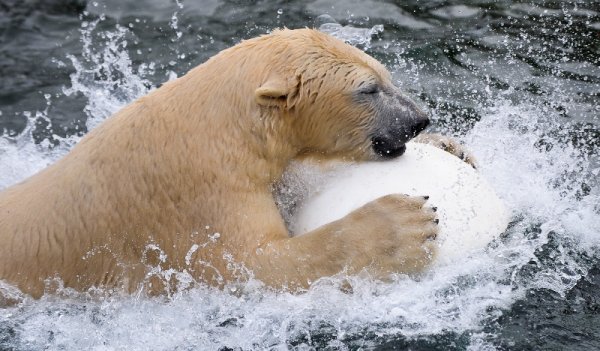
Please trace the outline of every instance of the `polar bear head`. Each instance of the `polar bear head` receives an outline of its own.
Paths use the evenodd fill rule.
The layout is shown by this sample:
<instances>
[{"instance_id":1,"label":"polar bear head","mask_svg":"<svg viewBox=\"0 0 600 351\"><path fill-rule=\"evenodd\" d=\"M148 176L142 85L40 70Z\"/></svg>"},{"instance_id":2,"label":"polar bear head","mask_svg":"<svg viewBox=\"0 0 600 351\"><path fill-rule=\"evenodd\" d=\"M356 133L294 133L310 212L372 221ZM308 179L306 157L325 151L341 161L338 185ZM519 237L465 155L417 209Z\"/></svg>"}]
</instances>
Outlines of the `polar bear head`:
<instances>
[{"instance_id":1,"label":"polar bear head","mask_svg":"<svg viewBox=\"0 0 600 351\"><path fill-rule=\"evenodd\" d=\"M263 81L255 91L255 99L258 104L287 122L291 142L298 143L300 156L315 156L321 158L343 158L355 160L375 160L391 158L401 155L405 150L405 143L422 131L429 123L427 116L420 108L391 82L391 76L382 64L362 51L326 34L310 29L280 30L260 39L269 38L264 43L272 54L268 59L268 66L265 70Z\"/></svg>"}]
</instances>

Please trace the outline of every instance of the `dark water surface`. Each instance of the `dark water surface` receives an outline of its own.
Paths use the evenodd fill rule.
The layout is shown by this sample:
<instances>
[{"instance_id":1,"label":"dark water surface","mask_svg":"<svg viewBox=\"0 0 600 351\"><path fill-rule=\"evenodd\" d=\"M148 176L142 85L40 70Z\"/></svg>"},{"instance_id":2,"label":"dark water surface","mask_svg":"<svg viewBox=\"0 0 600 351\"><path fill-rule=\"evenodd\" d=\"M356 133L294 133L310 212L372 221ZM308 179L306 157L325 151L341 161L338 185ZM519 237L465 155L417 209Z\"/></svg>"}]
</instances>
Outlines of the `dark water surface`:
<instances>
[{"instance_id":1,"label":"dark water surface","mask_svg":"<svg viewBox=\"0 0 600 351\"><path fill-rule=\"evenodd\" d=\"M410 335L404 323L397 333L390 332L390 322L366 321L348 328L319 320L302 320L306 333L290 333L278 343L254 344L253 348L331 349L490 350L600 350L600 262L597 248L600 241L597 173L600 136L600 2L594 1L408 1L332 1L168 1L0 0L0 126L10 138L20 134L30 122L32 138L45 147L60 146L68 135L83 135L91 125L87 118L100 118L175 75L179 76L221 50L247 38L284 26L291 28L313 26L318 15L329 14L341 24L368 29L382 23L384 30L369 43L359 45L388 66L400 86L430 109L437 129L471 142L469 146L480 145L485 138L496 141L517 130L542 156L523 160L542 163L512 180L515 188L539 176L559 199L555 204L533 203L532 207L544 209L516 213L511 236L534 240L545 236L524 261L492 282L515 293L508 304L490 305L479 312L473 327L415 329ZM83 344L69 343L69 336L50 333L55 327L47 322L48 335L40 336L25 327L40 313L59 313L50 305L23 306L0 319L0 349L77 349ZM458 290L481 286L483 296L496 289L474 278L462 277L454 292L438 296L442 299L466 297L464 308L480 297L476 294L462 295ZM521 157L518 142L505 142L506 159ZM547 231L553 208L566 207L558 225ZM228 347L247 344L212 335L213 345ZM570 146L578 156L556 160L553 151ZM15 169L18 160L0 157L0 173ZM580 224L586 234L577 237L568 228ZM97 349L120 349L107 341L96 343ZM511 193L512 184L499 183L499 193ZM486 154L481 161L492 166L500 160ZM492 111L497 111L498 121L485 128ZM68 313L90 315L71 306L64 307ZM545 284L531 283L542 277L553 277ZM194 344L181 343L180 349L195 349ZM238 316L231 316L231 328L235 328ZM97 98L98 91L106 91L106 98ZM570 217L580 209L585 215ZM525 210L531 206L519 200ZM505 121L506 128L496 127Z\"/></svg>"}]
</instances>

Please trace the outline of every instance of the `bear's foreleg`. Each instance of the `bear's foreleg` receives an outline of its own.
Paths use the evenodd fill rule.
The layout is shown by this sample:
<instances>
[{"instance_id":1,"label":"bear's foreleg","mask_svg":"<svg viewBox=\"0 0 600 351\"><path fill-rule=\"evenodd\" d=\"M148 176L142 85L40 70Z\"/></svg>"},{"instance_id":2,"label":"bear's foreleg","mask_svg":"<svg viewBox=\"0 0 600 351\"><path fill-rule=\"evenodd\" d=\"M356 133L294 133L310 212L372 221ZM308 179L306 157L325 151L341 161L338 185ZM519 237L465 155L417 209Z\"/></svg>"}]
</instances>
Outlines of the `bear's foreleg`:
<instances>
[{"instance_id":1,"label":"bear's foreleg","mask_svg":"<svg viewBox=\"0 0 600 351\"><path fill-rule=\"evenodd\" d=\"M311 232L296 237L272 241L265 246L257 257L254 272L257 278L274 287L286 287L292 289L305 288L320 278L343 272L350 275L365 271L378 279L387 279L392 273L413 274L421 272L431 261L435 254L435 240L438 230L435 209L424 207L427 197L411 197L404 195L388 195L370 202L339 220L329 223Z\"/></svg>"}]
</instances>

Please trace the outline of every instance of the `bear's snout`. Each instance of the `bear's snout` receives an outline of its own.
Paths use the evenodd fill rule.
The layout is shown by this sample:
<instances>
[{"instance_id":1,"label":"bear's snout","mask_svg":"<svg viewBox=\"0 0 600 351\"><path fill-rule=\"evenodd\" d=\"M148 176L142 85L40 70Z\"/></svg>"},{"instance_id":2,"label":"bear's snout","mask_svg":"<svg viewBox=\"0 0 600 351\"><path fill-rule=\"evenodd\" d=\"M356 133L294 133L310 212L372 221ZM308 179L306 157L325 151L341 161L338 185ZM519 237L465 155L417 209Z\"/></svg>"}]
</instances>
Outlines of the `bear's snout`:
<instances>
[{"instance_id":1,"label":"bear's snout","mask_svg":"<svg viewBox=\"0 0 600 351\"><path fill-rule=\"evenodd\" d=\"M402 155L406 149L405 144L425 129L429 124L429 119L424 111L419 108L413 101L405 97L395 89L394 93L390 94L382 99L383 100L381 106L378 110L378 127L372 136L371 141L373 150L379 157L386 158L393 158Z\"/></svg>"},{"instance_id":2,"label":"bear's snout","mask_svg":"<svg viewBox=\"0 0 600 351\"><path fill-rule=\"evenodd\" d=\"M400 156L405 152L406 148L405 144L411 139L413 138L426 128L429 124L429 119L420 119L415 121L405 129L397 130L374 136L371 139L373 149L377 154L383 158L394 158Z\"/></svg>"}]
</instances>

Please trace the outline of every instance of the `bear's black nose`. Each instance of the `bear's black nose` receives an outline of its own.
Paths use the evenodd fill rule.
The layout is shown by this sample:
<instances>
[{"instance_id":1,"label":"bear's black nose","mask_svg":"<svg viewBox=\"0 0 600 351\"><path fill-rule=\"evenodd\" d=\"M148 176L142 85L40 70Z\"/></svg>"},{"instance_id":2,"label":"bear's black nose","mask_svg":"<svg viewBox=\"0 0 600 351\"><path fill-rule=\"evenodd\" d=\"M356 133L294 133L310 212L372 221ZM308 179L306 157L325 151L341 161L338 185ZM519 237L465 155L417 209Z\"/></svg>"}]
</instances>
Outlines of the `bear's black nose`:
<instances>
[{"instance_id":1,"label":"bear's black nose","mask_svg":"<svg viewBox=\"0 0 600 351\"><path fill-rule=\"evenodd\" d=\"M377 114L375 129L371 136L372 150L381 158L387 159L396 157L402 155L406 149L405 144L425 129L429 124L429 119L426 113L416 104L412 100L408 98L396 87L391 87L386 94L381 94L376 110Z\"/></svg>"},{"instance_id":2,"label":"bear's black nose","mask_svg":"<svg viewBox=\"0 0 600 351\"><path fill-rule=\"evenodd\" d=\"M409 124L397 129L393 129L383 132L377 134L371 138L372 147L376 154L383 158L394 158L402 155L406 150L406 142L413 138L426 128L429 124L429 118L419 118L414 120Z\"/></svg>"},{"instance_id":3,"label":"bear's black nose","mask_svg":"<svg viewBox=\"0 0 600 351\"><path fill-rule=\"evenodd\" d=\"M414 123L410 126L412 136L410 137L412 138L416 136L428 126L430 122L428 118L421 118L423 119L419 119Z\"/></svg>"}]
</instances>

